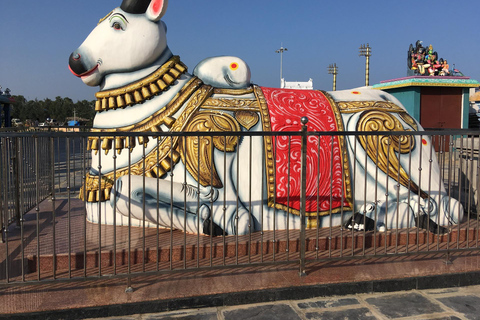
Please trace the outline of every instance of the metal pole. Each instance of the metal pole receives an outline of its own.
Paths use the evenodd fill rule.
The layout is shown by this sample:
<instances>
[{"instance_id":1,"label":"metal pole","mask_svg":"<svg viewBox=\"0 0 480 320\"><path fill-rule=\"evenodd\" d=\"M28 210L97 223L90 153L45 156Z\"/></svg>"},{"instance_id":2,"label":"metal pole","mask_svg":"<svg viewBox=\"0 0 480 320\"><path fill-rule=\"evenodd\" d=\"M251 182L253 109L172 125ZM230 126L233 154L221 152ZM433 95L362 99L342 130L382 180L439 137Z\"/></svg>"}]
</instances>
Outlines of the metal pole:
<instances>
[{"instance_id":1,"label":"metal pole","mask_svg":"<svg viewBox=\"0 0 480 320\"><path fill-rule=\"evenodd\" d=\"M368 86L369 86L369 59L370 55L366 55L366 68L365 81L365 85Z\"/></svg>"},{"instance_id":2,"label":"metal pole","mask_svg":"<svg viewBox=\"0 0 480 320\"><path fill-rule=\"evenodd\" d=\"M306 241L306 182L307 175L306 170L307 166L306 162L307 158L307 129L308 117L302 117L301 120L302 125L301 134L302 139L301 150L301 194L300 213L301 219L300 242L300 265L299 276L306 276L305 265Z\"/></svg>"},{"instance_id":3,"label":"metal pole","mask_svg":"<svg viewBox=\"0 0 480 320\"><path fill-rule=\"evenodd\" d=\"M284 51L288 51L288 49L283 47L283 44L282 44L280 49L279 49L274 52L279 53L280 53L281 58L280 69L280 81L282 81L283 77L283 53Z\"/></svg>"},{"instance_id":4,"label":"metal pole","mask_svg":"<svg viewBox=\"0 0 480 320\"><path fill-rule=\"evenodd\" d=\"M329 74L333 74L333 91L336 91L336 82L338 71L338 66L337 68L336 63L332 64L331 63L327 69Z\"/></svg>"},{"instance_id":5,"label":"metal pole","mask_svg":"<svg viewBox=\"0 0 480 320\"><path fill-rule=\"evenodd\" d=\"M366 58L366 67L365 82L365 86L369 86L369 58L371 55L371 46L370 48L368 42L366 45L362 44L359 49L359 56L365 56Z\"/></svg>"}]
</instances>

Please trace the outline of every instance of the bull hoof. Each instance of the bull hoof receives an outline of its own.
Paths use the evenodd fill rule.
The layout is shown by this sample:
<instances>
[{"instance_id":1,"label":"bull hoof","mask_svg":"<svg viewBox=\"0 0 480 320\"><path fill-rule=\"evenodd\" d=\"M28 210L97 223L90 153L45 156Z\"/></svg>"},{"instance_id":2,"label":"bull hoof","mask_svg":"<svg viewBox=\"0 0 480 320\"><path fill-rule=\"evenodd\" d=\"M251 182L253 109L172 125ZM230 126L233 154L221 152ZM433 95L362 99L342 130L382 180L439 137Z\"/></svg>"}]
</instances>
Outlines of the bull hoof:
<instances>
[{"instance_id":1,"label":"bull hoof","mask_svg":"<svg viewBox=\"0 0 480 320\"><path fill-rule=\"evenodd\" d=\"M346 228L351 230L352 229L356 231L373 231L375 227L375 221L372 219L364 215L359 213L355 213L347 222L345 225Z\"/></svg>"},{"instance_id":2,"label":"bull hoof","mask_svg":"<svg viewBox=\"0 0 480 320\"><path fill-rule=\"evenodd\" d=\"M428 215L424 214L419 216L418 220L416 220L416 223L418 223L417 227L421 229L424 229L430 231L431 233L438 234L442 235L448 233L448 229L444 227L440 226L431 219L430 219Z\"/></svg>"},{"instance_id":3,"label":"bull hoof","mask_svg":"<svg viewBox=\"0 0 480 320\"><path fill-rule=\"evenodd\" d=\"M205 219L203 225L203 233L206 235L210 235L214 237L223 235L224 233L223 229L219 226L213 222L212 223L211 219ZM225 235L227 235L226 232Z\"/></svg>"}]
</instances>

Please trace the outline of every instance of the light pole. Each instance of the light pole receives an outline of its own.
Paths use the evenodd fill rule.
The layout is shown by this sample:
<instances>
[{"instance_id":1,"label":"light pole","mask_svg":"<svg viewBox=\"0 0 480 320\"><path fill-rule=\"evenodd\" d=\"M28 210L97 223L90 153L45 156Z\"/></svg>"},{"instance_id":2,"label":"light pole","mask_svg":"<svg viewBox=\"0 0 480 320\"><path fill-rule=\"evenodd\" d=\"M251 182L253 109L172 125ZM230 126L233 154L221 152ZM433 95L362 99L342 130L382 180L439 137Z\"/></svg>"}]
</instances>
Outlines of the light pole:
<instances>
[{"instance_id":1,"label":"light pole","mask_svg":"<svg viewBox=\"0 0 480 320\"><path fill-rule=\"evenodd\" d=\"M333 91L336 91L336 80L338 72L338 66L337 68L336 63L332 64L334 65L330 64L327 69L329 74L333 74Z\"/></svg>"},{"instance_id":2,"label":"light pole","mask_svg":"<svg viewBox=\"0 0 480 320\"><path fill-rule=\"evenodd\" d=\"M368 42L367 45L362 44L359 49L359 56L365 56L366 58L366 69L365 82L365 86L369 86L369 58L371 55L371 47L370 49Z\"/></svg>"},{"instance_id":3,"label":"light pole","mask_svg":"<svg viewBox=\"0 0 480 320\"><path fill-rule=\"evenodd\" d=\"M283 47L283 44L281 44L281 48L275 51L276 53L280 53L281 58L280 65L280 80L282 83L283 75L283 53L284 51L288 51L288 49Z\"/></svg>"}]
</instances>

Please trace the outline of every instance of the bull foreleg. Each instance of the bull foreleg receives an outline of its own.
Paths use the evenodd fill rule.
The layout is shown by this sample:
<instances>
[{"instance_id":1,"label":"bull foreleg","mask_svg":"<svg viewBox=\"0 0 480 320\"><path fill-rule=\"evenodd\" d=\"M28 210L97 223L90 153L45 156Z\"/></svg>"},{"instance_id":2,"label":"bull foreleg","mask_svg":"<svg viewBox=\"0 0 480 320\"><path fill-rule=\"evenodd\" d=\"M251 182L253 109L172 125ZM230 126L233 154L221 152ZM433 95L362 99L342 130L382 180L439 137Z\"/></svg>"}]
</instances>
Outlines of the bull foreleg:
<instances>
[{"instance_id":1,"label":"bull foreleg","mask_svg":"<svg viewBox=\"0 0 480 320\"><path fill-rule=\"evenodd\" d=\"M219 227L214 223L210 221L211 210L207 203L217 196L214 189L208 189L208 191L200 192L195 188L188 185L155 178L144 178L141 176L126 176L118 179L116 183L116 194L111 196L111 205L116 200L116 207L117 211L126 216L130 216L136 219L150 221L164 227L176 229L192 233L197 233L216 234L220 232Z\"/></svg>"}]
</instances>

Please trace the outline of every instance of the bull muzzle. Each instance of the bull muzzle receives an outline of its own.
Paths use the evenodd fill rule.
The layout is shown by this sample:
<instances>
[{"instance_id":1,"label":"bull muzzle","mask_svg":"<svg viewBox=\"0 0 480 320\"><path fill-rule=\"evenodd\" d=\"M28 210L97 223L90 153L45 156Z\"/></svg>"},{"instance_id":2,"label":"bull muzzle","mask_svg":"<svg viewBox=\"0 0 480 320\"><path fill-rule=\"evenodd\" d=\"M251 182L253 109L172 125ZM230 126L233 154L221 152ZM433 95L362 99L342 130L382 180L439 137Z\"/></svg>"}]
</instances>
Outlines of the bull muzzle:
<instances>
[{"instance_id":1,"label":"bull muzzle","mask_svg":"<svg viewBox=\"0 0 480 320\"><path fill-rule=\"evenodd\" d=\"M89 71L89 68L82 62L82 58L80 53L76 52L74 52L70 55L69 60L69 66L70 70L74 75L79 76L80 76L84 74Z\"/></svg>"},{"instance_id":2,"label":"bull muzzle","mask_svg":"<svg viewBox=\"0 0 480 320\"><path fill-rule=\"evenodd\" d=\"M69 60L69 68L70 70L75 76L80 77L84 77L89 75L93 73L97 70L99 66L98 62L94 64L90 63L90 64L86 61L89 59L83 59L82 55L78 52L74 52L70 55Z\"/></svg>"}]
</instances>

